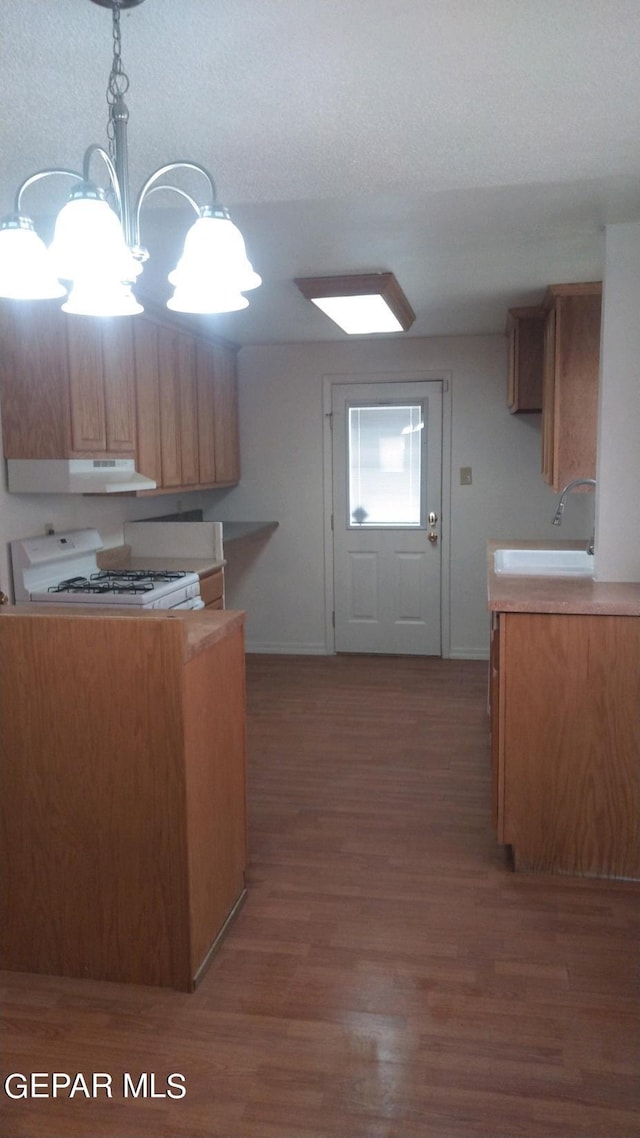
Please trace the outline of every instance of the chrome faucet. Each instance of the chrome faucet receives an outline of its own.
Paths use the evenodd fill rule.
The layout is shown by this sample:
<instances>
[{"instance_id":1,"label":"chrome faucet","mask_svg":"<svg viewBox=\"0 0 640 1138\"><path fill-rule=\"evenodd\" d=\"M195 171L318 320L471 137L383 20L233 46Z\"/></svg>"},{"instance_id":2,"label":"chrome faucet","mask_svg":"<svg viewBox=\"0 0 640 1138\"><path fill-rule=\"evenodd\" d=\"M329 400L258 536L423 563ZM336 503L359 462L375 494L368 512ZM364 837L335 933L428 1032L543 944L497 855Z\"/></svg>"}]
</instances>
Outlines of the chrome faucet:
<instances>
[{"instance_id":1,"label":"chrome faucet","mask_svg":"<svg viewBox=\"0 0 640 1138\"><path fill-rule=\"evenodd\" d=\"M595 488L596 484L596 480L592 478L578 478L568 483L561 492L557 508L552 520L553 526L560 526L565 506L567 496L573 489L581 485L589 485ZM586 552L592 556L594 553L594 548L595 534L592 535L587 544Z\"/></svg>"}]
</instances>

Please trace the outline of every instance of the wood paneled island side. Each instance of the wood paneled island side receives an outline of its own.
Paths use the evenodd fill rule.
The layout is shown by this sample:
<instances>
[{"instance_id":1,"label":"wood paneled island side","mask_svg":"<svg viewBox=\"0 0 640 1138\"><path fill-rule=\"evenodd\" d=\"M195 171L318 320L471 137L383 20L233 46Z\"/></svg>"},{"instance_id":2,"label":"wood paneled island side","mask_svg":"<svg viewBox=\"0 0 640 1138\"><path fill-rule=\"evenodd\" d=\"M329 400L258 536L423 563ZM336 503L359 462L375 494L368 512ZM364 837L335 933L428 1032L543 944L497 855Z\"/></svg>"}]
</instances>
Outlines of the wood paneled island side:
<instances>
[{"instance_id":1,"label":"wood paneled island side","mask_svg":"<svg viewBox=\"0 0 640 1138\"><path fill-rule=\"evenodd\" d=\"M2 967L14 970L193 989L244 895L247 851L244 632L244 613L229 611L128 614L113 609L108 613L30 604L3 610L0 620L0 746L2 758Z\"/></svg>"}]
</instances>

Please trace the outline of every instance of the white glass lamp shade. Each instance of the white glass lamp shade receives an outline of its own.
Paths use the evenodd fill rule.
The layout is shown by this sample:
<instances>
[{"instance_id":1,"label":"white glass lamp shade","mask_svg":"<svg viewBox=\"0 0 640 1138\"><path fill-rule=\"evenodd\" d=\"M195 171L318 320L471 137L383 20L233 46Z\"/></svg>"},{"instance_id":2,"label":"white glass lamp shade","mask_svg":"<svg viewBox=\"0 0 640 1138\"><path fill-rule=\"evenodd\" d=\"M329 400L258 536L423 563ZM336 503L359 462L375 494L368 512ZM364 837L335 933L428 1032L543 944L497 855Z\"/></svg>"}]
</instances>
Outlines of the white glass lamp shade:
<instances>
[{"instance_id":1,"label":"white glass lamp shade","mask_svg":"<svg viewBox=\"0 0 640 1138\"><path fill-rule=\"evenodd\" d=\"M99 280L94 276L74 281L67 301L62 306L62 310L70 314L103 317L136 315L144 310L133 294L129 285L120 281Z\"/></svg>"},{"instance_id":2,"label":"white glass lamp shade","mask_svg":"<svg viewBox=\"0 0 640 1138\"><path fill-rule=\"evenodd\" d=\"M261 278L253 269L247 258L244 241L240 232L227 215L200 216L187 233L182 257L168 279L178 289L186 288L193 296L202 290L208 292L240 293L256 288L262 283Z\"/></svg>"},{"instance_id":3,"label":"white glass lamp shade","mask_svg":"<svg viewBox=\"0 0 640 1138\"><path fill-rule=\"evenodd\" d=\"M235 292L228 289L192 288L185 285L176 287L172 298L167 301L167 307L174 311L197 314L216 314L242 310L248 306L249 302L240 292Z\"/></svg>"},{"instance_id":4,"label":"white glass lamp shade","mask_svg":"<svg viewBox=\"0 0 640 1138\"><path fill-rule=\"evenodd\" d=\"M92 276L111 281L134 281L141 271L141 265L135 260L126 244L119 219L106 201L94 196L72 196L59 213L56 222L53 242L49 251L54 271L58 277L64 280L86 280Z\"/></svg>"},{"instance_id":5,"label":"white glass lamp shade","mask_svg":"<svg viewBox=\"0 0 640 1138\"><path fill-rule=\"evenodd\" d=\"M0 227L0 297L21 300L34 300L58 298L64 296L66 291L52 270L46 246L27 219L10 219Z\"/></svg>"}]
</instances>

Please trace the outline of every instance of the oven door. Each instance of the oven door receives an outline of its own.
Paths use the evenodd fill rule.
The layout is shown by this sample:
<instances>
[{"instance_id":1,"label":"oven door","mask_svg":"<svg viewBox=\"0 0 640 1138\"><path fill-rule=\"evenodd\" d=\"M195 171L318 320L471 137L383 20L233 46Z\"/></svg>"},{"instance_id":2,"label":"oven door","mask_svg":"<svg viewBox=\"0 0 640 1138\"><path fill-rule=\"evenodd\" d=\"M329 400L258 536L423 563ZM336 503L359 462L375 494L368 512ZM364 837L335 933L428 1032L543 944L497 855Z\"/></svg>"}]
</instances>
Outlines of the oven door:
<instances>
[{"instance_id":1,"label":"oven door","mask_svg":"<svg viewBox=\"0 0 640 1138\"><path fill-rule=\"evenodd\" d=\"M204 602L200 596L187 598L173 605L166 606L172 610L193 610L202 609L205 607Z\"/></svg>"}]
</instances>

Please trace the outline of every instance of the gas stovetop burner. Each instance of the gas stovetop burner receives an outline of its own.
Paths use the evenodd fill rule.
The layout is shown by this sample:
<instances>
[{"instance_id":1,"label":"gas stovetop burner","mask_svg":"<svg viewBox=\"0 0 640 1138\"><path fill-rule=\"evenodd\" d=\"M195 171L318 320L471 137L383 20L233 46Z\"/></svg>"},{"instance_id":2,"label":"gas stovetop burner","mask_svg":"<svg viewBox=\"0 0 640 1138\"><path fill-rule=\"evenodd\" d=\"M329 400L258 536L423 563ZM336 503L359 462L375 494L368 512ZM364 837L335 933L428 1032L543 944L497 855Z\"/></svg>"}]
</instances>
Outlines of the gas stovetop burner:
<instances>
[{"instance_id":1,"label":"gas stovetop burner","mask_svg":"<svg viewBox=\"0 0 640 1138\"><path fill-rule=\"evenodd\" d=\"M115 580L110 578L102 579L102 574L94 574L89 579L82 577L75 577L60 582L55 586L50 586L48 593L58 593L127 594L151 592L154 588L154 584L147 580L137 582L132 580Z\"/></svg>"},{"instance_id":2,"label":"gas stovetop burner","mask_svg":"<svg viewBox=\"0 0 640 1138\"><path fill-rule=\"evenodd\" d=\"M130 570L106 570L91 574L89 578L78 576L64 580L49 588L49 593L69 593L116 594L120 595L152 592L159 585L183 579L187 575L184 571Z\"/></svg>"},{"instance_id":3,"label":"gas stovetop burner","mask_svg":"<svg viewBox=\"0 0 640 1138\"><path fill-rule=\"evenodd\" d=\"M182 580L187 574L183 571L159 570L104 570L91 575L91 581L110 583L117 585L123 582L140 583L151 583L151 588L155 584Z\"/></svg>"}]
</instances>

